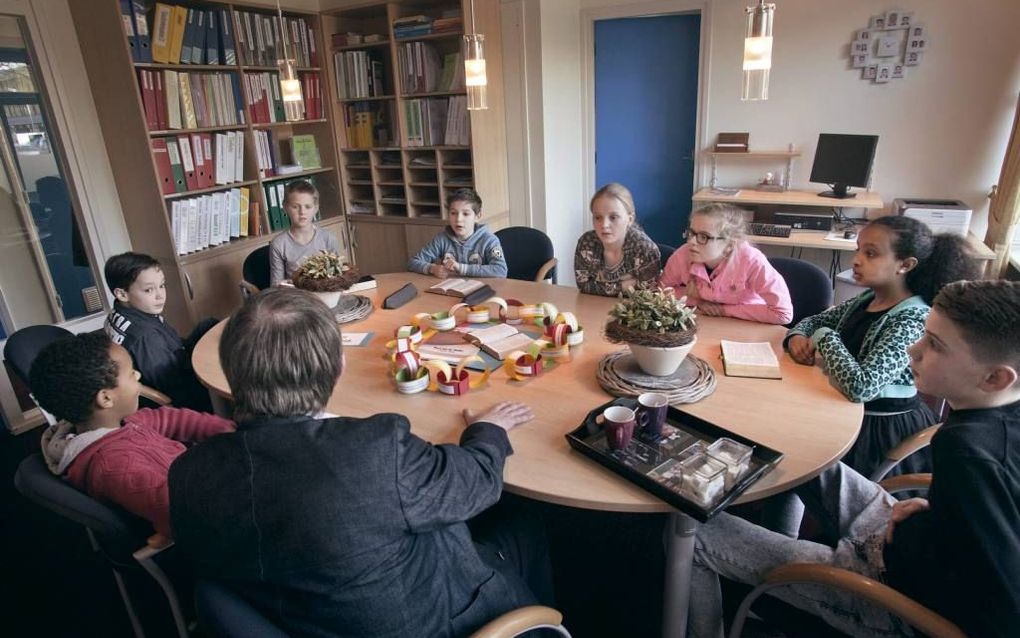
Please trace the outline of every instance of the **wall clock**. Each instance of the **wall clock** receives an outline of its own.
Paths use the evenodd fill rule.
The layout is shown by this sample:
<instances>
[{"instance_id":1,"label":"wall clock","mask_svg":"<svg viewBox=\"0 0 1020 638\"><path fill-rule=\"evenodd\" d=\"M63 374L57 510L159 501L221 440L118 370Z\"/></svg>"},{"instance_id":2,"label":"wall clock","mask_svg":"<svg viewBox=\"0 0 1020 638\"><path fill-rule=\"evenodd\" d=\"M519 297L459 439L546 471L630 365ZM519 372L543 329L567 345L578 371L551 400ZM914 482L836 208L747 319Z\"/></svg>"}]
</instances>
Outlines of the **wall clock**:
<instances>
[{"instance_id":1,"label":"wall clock","mask_svg":"<svg viewBox=\"0 0 1020 638\"><path fill-rule=\"evenodd\" d=\"M914 13L894 9L871 17L867 28L856 31L849 47L851 68L861 69L861 78L877 84L887 83L893 80L904 78L908 73L908 67L916 67L920 64L929 46L927 30L924 25L917 23Z\"/></svg>"}]
</instances>

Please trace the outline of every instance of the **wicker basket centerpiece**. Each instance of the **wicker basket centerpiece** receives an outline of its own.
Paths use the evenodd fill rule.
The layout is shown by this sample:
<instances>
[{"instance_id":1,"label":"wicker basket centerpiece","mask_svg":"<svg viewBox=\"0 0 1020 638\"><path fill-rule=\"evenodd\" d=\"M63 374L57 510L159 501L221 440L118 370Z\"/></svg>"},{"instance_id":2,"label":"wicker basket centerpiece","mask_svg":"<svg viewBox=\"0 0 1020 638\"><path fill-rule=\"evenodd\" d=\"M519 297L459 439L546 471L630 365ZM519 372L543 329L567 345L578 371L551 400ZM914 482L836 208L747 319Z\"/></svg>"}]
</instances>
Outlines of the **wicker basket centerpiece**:
<instances>
[{"instance_id":1,"label":"wicker basket centerpiece","mask_svg":"<svg viewBox=\"0 0 1020 638\"><path fill-rule=\"evenodd\" d=\"M695 344L697 328L695 310L686 306L686 297L676 297L673 288L639 287L625 294L609 313L610 319L605 328L606 338L613 343L624 343L628 345L637 363L645 373L655 376L667 376L674 373Z\"/></svg>"},{"instance_id":2,"label":"wicker basket centerpiece","mask_svg":"<svg viewBox=\"0 0 1020 638\"><path fill-rule=\"evenodd\" d=\"M318 294L330 308L335 307L344 290L350 287L359 277L358 271L347 264L343 256L337 253L322 251L305 260L294 273L292 277L294 287Z\"/></svg>"}]
</instances>

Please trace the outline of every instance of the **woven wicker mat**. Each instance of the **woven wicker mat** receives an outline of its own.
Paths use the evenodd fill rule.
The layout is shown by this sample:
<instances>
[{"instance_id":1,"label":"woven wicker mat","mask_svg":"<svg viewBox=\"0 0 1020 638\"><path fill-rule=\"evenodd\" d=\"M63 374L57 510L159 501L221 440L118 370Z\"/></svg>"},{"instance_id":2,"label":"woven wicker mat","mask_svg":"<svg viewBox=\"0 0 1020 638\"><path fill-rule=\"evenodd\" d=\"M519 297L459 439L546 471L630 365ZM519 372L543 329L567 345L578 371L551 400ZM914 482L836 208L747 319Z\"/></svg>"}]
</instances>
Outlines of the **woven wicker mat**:
<instances>
[{"instance_id":1,"label":"woven wicker mat","mask_svg":"<svg viewBox=\"0 0 1020 638\"><path fill-rule=\"evenodd\" d=\"M701 400L714 392L716 381L715 373L707 362L693 355L688 355L673 375L660 377L645 374L639 367L629 351L619 351L605 355L599 363L597 371L597 378L602 388L614 396L636 396L645 392L660 392L667 395L671 403L691 403Z\"/></svg>"},{"instance_id":2,"label":"woven wicker mat","mask_svg":"<svg viewBox=\"0 0 1020 638\"><path fill-rule=\"evenodd\" d=\"M348 323L362 319L369 315L374 310L370 299L364 296L353 294L343 294L333 310L337 322L341 324Z\"/></svg>"}]
</instances>

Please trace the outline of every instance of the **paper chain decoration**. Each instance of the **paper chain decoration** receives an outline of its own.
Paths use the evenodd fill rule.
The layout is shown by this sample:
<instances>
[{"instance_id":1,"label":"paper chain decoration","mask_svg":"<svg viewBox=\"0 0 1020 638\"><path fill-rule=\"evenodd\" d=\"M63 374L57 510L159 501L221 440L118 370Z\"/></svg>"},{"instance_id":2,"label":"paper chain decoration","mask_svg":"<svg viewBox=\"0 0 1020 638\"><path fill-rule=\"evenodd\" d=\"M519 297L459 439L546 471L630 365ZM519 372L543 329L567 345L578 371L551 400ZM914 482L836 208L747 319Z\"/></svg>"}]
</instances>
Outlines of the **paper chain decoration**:
<instances>
[{"instance_id":1,"label":"paper chain decoration","mask_svg":"<svg viewBox=\"0 0 1020 638\"><path fill-rule=\"evenodd\" d=\"M417 345L439 331L453 330L462 317L469 324L488 323L493 316L505 323L516 326L529 320L544 328L544 335L532 342L526 350L517 350L508 354L503 362L502 369L507 376L518 381L541 375L543 368L569 360L569 348L583 343L584 332L573 313L559 311L554 304L546 302L529 305L516 300L493 297L478 305L456 304L447 311L415 314L410 323L397 329L393 339L386 344L391 366L389 373L399 393L412 394L428 390L454 396L462 395L484 384L493 372L487 365L482 373L472 378L466 368L468 363L485 361L478 355L464 357L453 367L445 361L423 361L417 351Z\"/></svg>"}]
</instances>

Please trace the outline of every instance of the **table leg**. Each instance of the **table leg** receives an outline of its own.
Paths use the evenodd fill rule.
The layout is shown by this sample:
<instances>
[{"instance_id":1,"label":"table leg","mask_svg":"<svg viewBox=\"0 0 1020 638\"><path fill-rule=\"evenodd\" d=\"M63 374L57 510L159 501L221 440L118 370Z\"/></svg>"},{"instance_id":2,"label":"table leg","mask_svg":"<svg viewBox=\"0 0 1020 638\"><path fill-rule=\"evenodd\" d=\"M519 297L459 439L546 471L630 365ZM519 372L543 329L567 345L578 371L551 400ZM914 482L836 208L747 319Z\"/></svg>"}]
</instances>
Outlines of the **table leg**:
<instances>
[{"instance_id":1,"label":"table leg","mask_svg":"<svg viewBox=\"0 0 1020 638\"><path fill-rule=\"evenodd\" d=\"M686 635L695 534L697 529L697 521L689 516L680 512L673 512L668 519L666 531L666 553L662 634L663 638L682 638Z\"/></svg>"}]
</instances>

